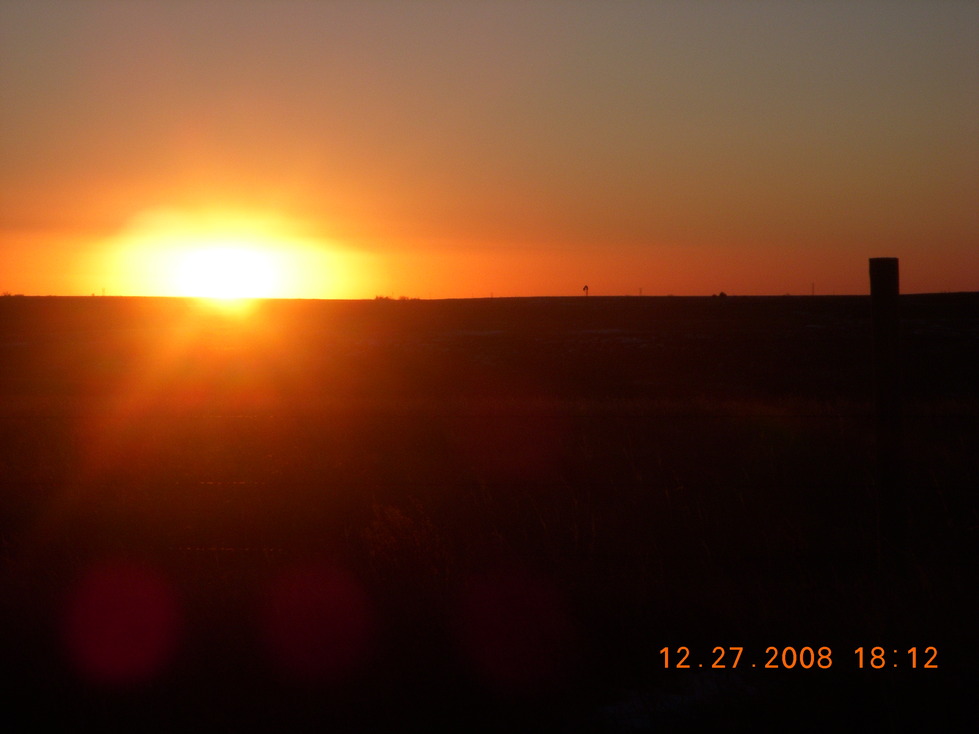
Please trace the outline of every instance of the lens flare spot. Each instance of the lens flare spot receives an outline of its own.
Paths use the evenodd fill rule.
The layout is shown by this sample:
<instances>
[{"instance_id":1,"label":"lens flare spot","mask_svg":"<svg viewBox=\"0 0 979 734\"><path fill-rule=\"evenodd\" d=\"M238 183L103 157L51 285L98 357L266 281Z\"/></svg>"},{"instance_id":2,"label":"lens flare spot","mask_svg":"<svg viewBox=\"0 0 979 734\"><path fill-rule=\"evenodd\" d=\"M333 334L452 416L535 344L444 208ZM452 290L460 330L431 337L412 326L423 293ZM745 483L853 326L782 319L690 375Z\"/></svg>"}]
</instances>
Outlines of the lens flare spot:
<instances>
[{"instance_id":1,"label":"lens flare spot","mask_svg":"<svg viewBox=\"0 0 979 734\"><path fill-rule=\"evenodd\" d=\"M157 676L171 659L177 645L180 617L176 596L166 581L153 570L131 562L120 561L105 563L89 568L79 579L69 597L65 622L66 643L70 657L80 675L92 683L113 686L123 686L145 682Z\"/></svg>"},{"instance_id":2,"label":"lens flare spot","mask_svg":"<svg viewBox=\"0 0 979 734\"><path fill-rule=\"evenodd\" d=\"M268 653L280 670L288 678L303 682L334 682L353 674L364 663L369 651L371 632L370 607L365 593L357 581L344 571L333 567L312 565L290 569L276 578L268 588L263 616L265 642Z\"/></svg>"}]
</instances>

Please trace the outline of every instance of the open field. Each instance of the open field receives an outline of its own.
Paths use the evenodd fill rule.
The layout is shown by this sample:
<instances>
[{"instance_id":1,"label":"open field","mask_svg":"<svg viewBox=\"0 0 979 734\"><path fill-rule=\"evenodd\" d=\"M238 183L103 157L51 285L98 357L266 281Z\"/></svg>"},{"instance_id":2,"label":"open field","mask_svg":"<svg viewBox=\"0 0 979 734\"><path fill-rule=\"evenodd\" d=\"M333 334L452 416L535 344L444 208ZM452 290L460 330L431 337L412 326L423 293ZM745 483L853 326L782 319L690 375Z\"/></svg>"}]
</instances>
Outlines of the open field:
<instances>
[{"instance_id":1,"label":"open field","mask_svg":"<svg viewBox=\"0 0 979 734\"><path fill-rule=\"evenodd\" d=\"M420 729L448 723L465 730L645 731L701 722L816 730L945 728L972 693L979 465L979 294L902 296L905 404L903 468L909 529L900 549L881 541L874 457L870 301L862 297L577 298L338 302L269 301L242 317L178 299L0 297L0 658L11 699L35 718L139 730ZM127 634L157 639L156 656L105 664L90 638L132 649ZM832 648L829 666L796 664L785 648ZM711 668L717 646L745 648L737 668ZM120 633L91 620L114 615L145 620ZM870 667L875 645L888 651L884 668ZM681 645L689 648L691 669L675 669ZM926 647L936 647L938 669L924 669Z\"/></svg>"}]
</instances>

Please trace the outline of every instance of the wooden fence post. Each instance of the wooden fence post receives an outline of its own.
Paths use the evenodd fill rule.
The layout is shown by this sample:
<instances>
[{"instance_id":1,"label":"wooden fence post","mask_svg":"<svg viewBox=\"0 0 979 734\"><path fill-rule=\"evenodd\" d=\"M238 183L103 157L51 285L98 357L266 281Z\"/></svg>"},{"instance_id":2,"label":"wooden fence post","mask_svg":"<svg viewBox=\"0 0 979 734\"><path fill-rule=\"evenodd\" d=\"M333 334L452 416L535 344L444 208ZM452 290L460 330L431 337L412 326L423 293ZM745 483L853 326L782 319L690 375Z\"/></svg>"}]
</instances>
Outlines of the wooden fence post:
<instances>
[{"instance_id":1,"label":"wooden fence post","mask_svg":"<svg viewBox=\"0 0 979 734\"><path fill-rule=\"evenodd\" d=\"M901 388L899 334L899 262L897 258L871 258L869 262L873 326L874 388L876 423L876 462L877 498L882 546L885 553L898 555L906 548L907 534L907 504L901 466L902 447Z\"/></svg>"}]
</instances>

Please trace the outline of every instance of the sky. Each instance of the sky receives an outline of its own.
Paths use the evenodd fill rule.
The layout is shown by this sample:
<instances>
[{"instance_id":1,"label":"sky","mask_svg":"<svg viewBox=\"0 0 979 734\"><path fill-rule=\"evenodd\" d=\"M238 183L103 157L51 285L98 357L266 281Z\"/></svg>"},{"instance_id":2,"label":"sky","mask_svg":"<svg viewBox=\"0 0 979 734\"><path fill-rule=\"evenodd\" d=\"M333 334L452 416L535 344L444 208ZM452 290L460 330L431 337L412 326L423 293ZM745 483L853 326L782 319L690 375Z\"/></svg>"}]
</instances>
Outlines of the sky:
<instances>
[{"instance_id":1,"label":"sky","mask_svg":"<svg viewBox=\"0 0 979 734\"><path fill-rule=\"evenodd\" d=\"M183 295L201 251L223 251L255 265L251 277L276 274L265 295L338 298L575 295L643 295L867 293L867 258L900 256L904 292L979 291L979 3L953 0L769 1L491 0L3 0L0 4L0 292L35 294ZM235 269L216 255L217 271Z\"/></svg>"}]
</instances>

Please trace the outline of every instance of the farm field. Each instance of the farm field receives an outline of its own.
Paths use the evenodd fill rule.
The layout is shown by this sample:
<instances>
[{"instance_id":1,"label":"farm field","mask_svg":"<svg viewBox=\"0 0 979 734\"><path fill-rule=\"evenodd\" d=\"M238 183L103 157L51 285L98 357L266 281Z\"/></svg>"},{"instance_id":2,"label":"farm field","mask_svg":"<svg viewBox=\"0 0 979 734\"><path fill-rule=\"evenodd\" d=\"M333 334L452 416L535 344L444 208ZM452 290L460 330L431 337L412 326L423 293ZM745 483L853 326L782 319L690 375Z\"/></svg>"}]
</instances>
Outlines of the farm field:
<instances>
[{"instance_id":1,"label":"farm field","mask_svg":"<svg viewBox=\"0 0 979 734\"><path fill-rule=\"evenodd\" d=\"M651 731L704 723L749 728L769 720L791 730L948 728L971 696L979 462L979 294L902 295L904 539L897 547L879 529L892 499L878 492L875 463L871 313L869 297L602 297L401 301L266 301L241 314L182 299L3 297L0 301L0 663L12 706L37 721L76 722L111 730L414 730L446 725L465 730Z\"/></svg>"}]
</instances>

